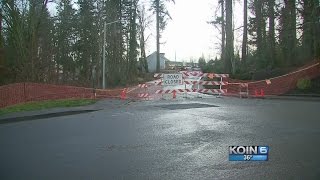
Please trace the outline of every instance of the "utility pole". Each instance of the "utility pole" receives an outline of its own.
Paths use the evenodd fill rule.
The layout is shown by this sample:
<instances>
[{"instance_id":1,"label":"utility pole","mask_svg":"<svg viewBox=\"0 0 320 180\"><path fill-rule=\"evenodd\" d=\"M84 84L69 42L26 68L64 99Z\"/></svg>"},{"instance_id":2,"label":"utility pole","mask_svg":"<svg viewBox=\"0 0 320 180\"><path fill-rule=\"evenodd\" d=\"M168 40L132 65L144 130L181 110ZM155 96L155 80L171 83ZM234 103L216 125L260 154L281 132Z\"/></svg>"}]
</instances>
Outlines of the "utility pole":
<instances>
[{"instance_id":1,"label":"utility pole","mask_svg":"<svg viewBox=\"0 0 320 180\"><path fill-rule=\"evenodd\" d=\"M158 72L159 74L160 70L160 28L159 30L160 26L159 16L160 12L159 5L160 1L159 3L160 0L156 0L156 27L157 35L156 35L157 50L156 59L157 57L156 72Z\"/></svg>"}]
</instances>

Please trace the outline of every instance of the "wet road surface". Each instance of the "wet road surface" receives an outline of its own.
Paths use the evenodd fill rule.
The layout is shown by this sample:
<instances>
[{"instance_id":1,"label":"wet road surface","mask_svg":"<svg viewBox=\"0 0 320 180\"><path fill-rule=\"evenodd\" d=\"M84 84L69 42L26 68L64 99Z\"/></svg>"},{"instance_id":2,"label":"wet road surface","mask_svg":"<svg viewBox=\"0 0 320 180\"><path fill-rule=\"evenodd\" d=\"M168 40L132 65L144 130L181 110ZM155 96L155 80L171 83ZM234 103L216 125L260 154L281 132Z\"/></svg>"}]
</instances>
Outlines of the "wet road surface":
<instances>
[{"instance_id":1,"label":"wet road surface","mask_svg":"<svg viewBox=\"0 0 320 180\"><path fill-rule=\"evenodd\" d=\"M81 114L28 121L5 124L0 124L0 179L148 179L320 179L320 159L319 154L320 142L320 102L273 100L221 98L183 99L151 101L141 101L126 103L120 106L111 106L106 100L98 102L99 111ZM228 162L228 149L229 145L270 145L269 162Z\"/></svg>"}]
</instances>

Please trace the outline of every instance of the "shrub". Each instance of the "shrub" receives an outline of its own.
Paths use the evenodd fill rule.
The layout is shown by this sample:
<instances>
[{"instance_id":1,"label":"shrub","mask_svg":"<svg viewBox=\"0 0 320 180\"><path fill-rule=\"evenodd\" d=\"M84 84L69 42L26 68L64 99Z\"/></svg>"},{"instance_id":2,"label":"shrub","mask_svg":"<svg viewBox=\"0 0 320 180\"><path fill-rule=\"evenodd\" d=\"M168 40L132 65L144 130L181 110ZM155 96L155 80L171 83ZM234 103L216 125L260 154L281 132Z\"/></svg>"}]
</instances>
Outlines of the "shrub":
<instances>
[{"instance_id":1,"label":"shrub","mask_svg":"<svg viewBox=\"0 0 320 180\"><path fill-rule=\"evenodd\" d=\"M307 78L303 79L299 79L297 83L297 88L300 90L306 90L311 88L311 80Z\"/></svg>"}]
</instances>

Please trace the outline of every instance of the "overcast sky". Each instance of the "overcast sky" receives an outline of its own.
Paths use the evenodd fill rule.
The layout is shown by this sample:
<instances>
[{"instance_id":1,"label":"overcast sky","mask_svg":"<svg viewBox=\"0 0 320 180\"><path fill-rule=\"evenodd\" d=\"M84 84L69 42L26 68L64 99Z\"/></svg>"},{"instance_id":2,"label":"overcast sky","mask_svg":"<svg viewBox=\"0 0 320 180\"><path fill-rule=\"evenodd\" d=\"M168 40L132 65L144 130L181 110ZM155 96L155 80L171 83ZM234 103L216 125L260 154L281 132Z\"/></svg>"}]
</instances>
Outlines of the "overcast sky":
<instances>
[{"instance_id":1,"label":"overcast sky","mask_svg":"<svg viewBox=\"0 0 320 180\"><path fill-rule=\"evenodd\" d=\"M219 31L214 26L207 23L209 21L213 20L218 7L218 0L175 0L176 4L170 3L168 6L169 11L173 19L169 21L168 25L163 34L161 42L165 44L161 44L161 52L165 53L165 56L171 60L175 60L175 51L176 53L177 61L188 61L191 59L197 60L203 54L206 59L213 59L220 54L220 36ZM235 28L242 26L243 17L242 3L236 1L234 9L234 24ZM156 34L154 25L149 33L153 34L148 42L147 50L147 54L154 52L156 49ZM235 50L238 49L242 39L241 35L242 33L240 28L240 31L235 32ZM220 10L218 10L218 14L220 15Z\"/></svg>"},{"instance_id":2,"label":"overcast sky","mask_svg":"<svg viewBox=\"0 0 320 180\"><path fill-rule=\"evenodd\" d=\"M218 0L175 0L175 4L170 2L167 6L172 17L162 35L161 42L161 52L164 53L167 58L173 61L175 60L175 53L177 61L190 61L190 59L196 60L203 55L208 60L213 59L220 54L220 43L221 43L219 31L212 25L211 25L206 22L213 20L218 7ZM156 35L154 15L152 17L154 21L147 31L146 36L151 35L147 42L146 50L147 56L156 50ZM242 1L235 1L234 8L234 25L235 29L242 26L243 14ZM235 51L237 51L240 47L241 42L242 28L235 32ZM151 0L140 0L140 2L148 6ZM50 2L49 8L50 12L55 12L54 7ZM218 14L220 15L220 10L218 10ZM148 15L152 15L150 11Z\"/></svg>"},{"instance_id":3,"label":"overcast sky","mask_svg":"<svg viewBox=\"0 0 320 180\"><path fill-rule=\"evenodd\" d=\"M175 60L175 51L176 53L177 61L194 59L198 59L202 54L207 58L213 58L214 55L215 41L217 42L216 35L218 35L218 31L214 30L213 26L207 23L213 16L215 8L211 0L176 0L175 4L171 3L168 7L170 13L173 19L169 21L167 27L163 32L161 42L163 43L161 46L161 52L165 53L167 57L171 60ZM156 32L152 32L152 38L148 43L148 52L150 53L156 50L155 37Z\"/></svg>"}]
</instances>

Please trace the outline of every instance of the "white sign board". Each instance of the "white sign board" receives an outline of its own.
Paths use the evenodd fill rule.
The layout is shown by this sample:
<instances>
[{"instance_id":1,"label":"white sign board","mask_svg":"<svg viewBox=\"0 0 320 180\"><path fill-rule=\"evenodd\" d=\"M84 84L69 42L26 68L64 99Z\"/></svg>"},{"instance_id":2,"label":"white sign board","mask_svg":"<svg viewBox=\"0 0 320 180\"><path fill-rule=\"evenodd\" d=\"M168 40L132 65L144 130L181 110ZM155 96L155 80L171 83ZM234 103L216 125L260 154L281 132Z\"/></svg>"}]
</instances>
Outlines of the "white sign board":
<instances>
[{"instance_id":1,"label":"white sign board","mask_svg":"<svg viewBox=\"0 0 320 180\"><path fill-rule=\"evenodd\" d=\"M163 85L166 86L170 86L179 85L183 84L183 79L182 74L164 74L163 79Z\"/></svg>"}]
</instances>

